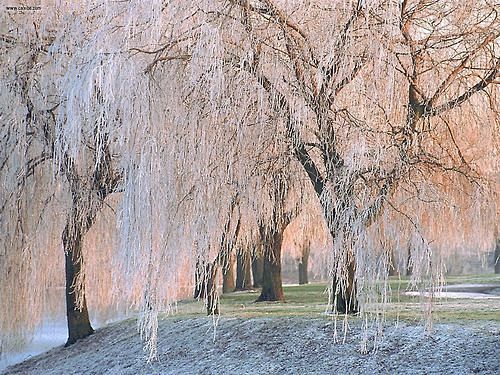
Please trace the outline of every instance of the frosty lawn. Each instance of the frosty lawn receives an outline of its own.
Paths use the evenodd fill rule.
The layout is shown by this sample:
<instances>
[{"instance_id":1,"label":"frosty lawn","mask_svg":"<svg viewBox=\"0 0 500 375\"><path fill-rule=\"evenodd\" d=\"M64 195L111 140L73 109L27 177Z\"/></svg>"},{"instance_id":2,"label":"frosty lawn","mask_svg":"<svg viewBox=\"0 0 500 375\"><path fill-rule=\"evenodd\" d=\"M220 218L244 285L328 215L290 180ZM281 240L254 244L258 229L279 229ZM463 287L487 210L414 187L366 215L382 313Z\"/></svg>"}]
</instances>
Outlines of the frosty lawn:
<instances>
[{"instance_id":1,"label":"frosty lawn","mask_svg":"<svg viewBox=\"0 0 500 375\"><path fill-rule=\"evenodd\" d=\"M339 320L336 332L334 320L325 314L327 308L324 283L301 286L285 286L286 303L253 303L258 292L239 292L222 296L221 303L222 316L214 330L213 319L204 316L203 302L185 301L178 303L176 315L159 319L158 362L146 363L145 353L136 331L136 321L131 319L98 330L94 335L68 348L59 347L9 369L5 374L135 374L139 373L190 374L196 373L207 374L305 374L335 373L374 374L380 373L415 374L495 374L500 365L500 299L496 298L480 300L437 300L434 305L434 332L427 335L421 323L422 318L420 298L404 295L409 281L391 278L392 300L386 315L387 321L382 335L375 337L376 329L369 328L366 343L367 354L362 351L364 333L359 317L348 317L349 331L343 344L343 319ZM450 277L449 284L479 283L500 285L500 277L493 275Z\"/></svg>"},{"instance_id":2,"label":"frosty lawn","mask_svg":"<svg viewBox=\"0 0 500 375\"><path fill-rule=\"evenodd\" d=\"M213 342L213 324L209 317L183 319L169 318L159 322L159 360L148 364L137 336L135 322L130 320L99 330L93 335L68 348L58 348L10 369L4 374L114 374L286 374L496 374L500 364L500 327L498 323L478 325L473 328L450 324L438 325L433 336L426 336L421 327L404 324L388 328L376 349L364 355L358 348L363 335L358 322L351 322L350 333L345 343L334 344L334 324L328 319L299 317L289 318L282 317L264 318L222 318L215 332L216 338Z\"/></svg>"}]
</instances>

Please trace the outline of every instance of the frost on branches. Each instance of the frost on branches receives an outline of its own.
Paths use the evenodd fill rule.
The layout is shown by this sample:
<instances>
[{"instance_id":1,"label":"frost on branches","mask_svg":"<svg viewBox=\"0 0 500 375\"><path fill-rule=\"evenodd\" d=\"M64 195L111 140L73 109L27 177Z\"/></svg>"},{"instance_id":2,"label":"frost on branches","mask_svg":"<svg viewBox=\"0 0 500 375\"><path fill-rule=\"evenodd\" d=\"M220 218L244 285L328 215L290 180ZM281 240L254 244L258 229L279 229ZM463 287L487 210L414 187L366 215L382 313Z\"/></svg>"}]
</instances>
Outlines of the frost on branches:
<instances>
[{"instance_id":1,"label":"frost on branches","mask_svg":"<svg viewBox=\"0 0 500 375\"><path fill-rule=\"evenodd\" d=\"M173 303L191 293L198 264L223 266L229 252L270 233L280 233L298 212L326 227L333 241L329 252L330 300L334 314L355 313L376 317L387 301L388 271L395 258L407 257L415 287L438 287L447 250L469 244L483 250L493 244L497 211L494 180L497 159L498 47L499 24L494 6L486 1L346 1L342 2L266 0L202 1L48 2L37 12L1 12L0 204L1 346L7 349L29 335L50 310L43 298L47 287L62 284L66 275L70 343L93 332L86 307L106 315L119 303L140 311L139 327L152 357L156 351L157 313L170 311Z\"/></svg>"}]
</instances>

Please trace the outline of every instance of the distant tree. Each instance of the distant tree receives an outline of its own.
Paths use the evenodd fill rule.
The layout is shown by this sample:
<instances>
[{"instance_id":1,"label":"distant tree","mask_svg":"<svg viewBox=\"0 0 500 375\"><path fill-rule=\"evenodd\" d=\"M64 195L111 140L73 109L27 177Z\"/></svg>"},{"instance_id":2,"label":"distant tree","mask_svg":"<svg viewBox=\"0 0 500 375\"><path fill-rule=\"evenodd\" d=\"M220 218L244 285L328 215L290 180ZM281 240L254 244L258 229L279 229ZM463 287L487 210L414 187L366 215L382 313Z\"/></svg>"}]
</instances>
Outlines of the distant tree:
<instances>
[{"instance_id":1,"label":"distant tree","mask_svg":"<svg viewBox=\"0 0 500 375\"><path fill-rule=\"evenodd\" d=\"M328 265L326 264L331 254L331 237L328 230L319 204L310 193L303 193L303 204L299 207L299 212L287 228L285 235L285 240L284 247L289 256L295 259L297 263L299 284L307 284L309 281L309 276L310 266L309 261L312 250L314 247L317 256L326 260L326 262L318 262L323 264L317 264L318 269L314 272L328 274Z\"/></svg>"},{"instance_id":2,"label":"distant tree","mask_svg":"<svg viewBox=\"0 0 500 375\"><path fill-rule=\"evenodd\" d=\"M235 290L245 290L252 289L251 256L250 251L246 251L242 249L238 249L236 252L236 275Z\"/></svg>"},{"instance_id":3,"label":"distant tree","mask_svg":"<svg viewBox=\"0 0 500 375\"><path fill-rule=\"evenodd\" d=\"M296 207L290 204L290 197L293 192L289 183L289 176L285 173L278 173L273 175L273 183L268 192L270 196L271 212L270 220L259 224L259 229L260 237L263 248L263 265L262 290L256 302L269 301L284 301L285 297L283 292L281 272L281 262L284 234L286 228L296 214Z\"/></svg>"},{"instance_id":4,"label":"distant tree","mask_svg":"<svg viewBox=\"0 0 500 375\"><path fill-rule=\"evenodd\" d=\"M298 281L300 285L307 284L309 283L308 272L308 266L310 251L311 250L309 241L307 241L303 244L301 253L302 253L301 257L298 260Z\"/></svg>"},{"instance_id":5,"label":"distant tree","mask_svg":"<svg viewBox=\"0 0 500 375\"><path fill-rule=\"evenodd\" d=\"M235 273L234 270L234 257L231 253L228 260L226 264L223 268L222 270L223 274L223 293L229 293L234 291L236 287Z\"/></svg>"},{"instance_id":6,"label":"distant tree","mask_svg":"<svg viewBox=\"0 0 500 375\"><path fill-rule=\"evenodd\" d=\"M494 266L495 272L496 274L500 273L500 241L498 238L496 241L494 258L495 262L495 268Z\"/></svg>"},{"instance_id":7,"label":"distant tree","mask_svg":"<svg viewBox=\"0 0 500 375\"><path fill-rule=\"evenodd\" d=\"M235 288L234 283L234 275L232 275L233 261L233 255L236 251L236 244L240 229L241 223L241 219L238 212L238 197L236 195L231 202L228 212L228 214L221 237L220 246L216 259L212 262L205 262L201 272L202 275L197 282L195 289L201 291L195 294L195 298L206 298L207 315L219 315L219 300L217 288L217 278L218 270L222 269L223 285L223 293L233 292Z\"/></svg>"},{"instance_id":8,"label":"distant tree","mask_svg":"<svg viewBox=\"0 0 500 375\"><path fill-rule=\"evenodd\" d=\"M251 257L252 278L253 282L253 288L259 288L262 286L263 266L263 257L262 252L261 245L256 245L253 249Z\"/></svg>"},{"instance_id":9,"label":"distant tree","mask_svg":"<svg viewBox=\"0 0 500 375\"><path fill-rule=\"evenodd\" d=\"M281 253L282 249L283 233L286 227L285 222L282 225L277 227L274 225L269 229L264 226L261 227L261 234L264 241L263 248L263 266L262 289L260 294L256 301L257 302L270 301L284 301L285 299L282 283L281 270Z\"/></svg>"}]
</instances>

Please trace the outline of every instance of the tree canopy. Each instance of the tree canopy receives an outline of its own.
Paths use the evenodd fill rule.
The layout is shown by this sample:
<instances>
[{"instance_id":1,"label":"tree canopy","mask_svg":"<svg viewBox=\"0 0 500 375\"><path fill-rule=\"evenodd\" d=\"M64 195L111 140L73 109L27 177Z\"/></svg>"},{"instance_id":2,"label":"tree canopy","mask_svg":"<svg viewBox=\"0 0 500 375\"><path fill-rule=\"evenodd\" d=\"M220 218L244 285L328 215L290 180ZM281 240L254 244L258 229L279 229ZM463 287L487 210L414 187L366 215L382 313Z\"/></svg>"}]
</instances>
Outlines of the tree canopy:
<instances>
[{"instance_id":1,"label":"tree canopy","mask_svg":"<svg viewBox=\"0 0 500 375\"><path fill-rule=\"evenodd\" d=\"M93 309L105 311L119 301L141 310L139 326L154 351L158 312L167 311L191 283L197 259L216 259L223 237L236 229L226 222L236 201L241 224L237 242L250 243L259 235L259 225L280 225L281 214L315 205L310 216L323 221L333 240L329 262L332 279L331 302L341 301L349 311L352 297L362 314L373 313L372 302L383 301L390 251L410 252L415 284L428 279L437 284L443 266L440 260L448 250L467 242L482 249L492 245L498 214L498 129L499 23L496 6L491 1L350 1L220 0L169 2L124 1L44 2L41 11L1 11L0 122L0 233L0 328L2 345L8 345L38 324L44 312L44 289L62 280L61 236L85 236L81 257L84 265L72 288L87 291Z\"/></svg>"}]
</instances>

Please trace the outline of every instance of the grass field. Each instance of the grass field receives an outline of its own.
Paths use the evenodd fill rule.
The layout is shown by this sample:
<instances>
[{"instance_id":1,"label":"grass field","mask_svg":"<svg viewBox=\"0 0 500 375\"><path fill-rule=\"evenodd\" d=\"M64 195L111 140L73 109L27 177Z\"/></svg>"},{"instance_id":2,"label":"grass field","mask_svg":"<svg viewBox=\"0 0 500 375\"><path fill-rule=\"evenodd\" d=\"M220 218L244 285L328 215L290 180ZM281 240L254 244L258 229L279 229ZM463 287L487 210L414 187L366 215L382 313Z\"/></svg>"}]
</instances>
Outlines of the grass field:
<instances>
[{"instance_id":1,"label":"grass field","mask_svg":"<svg viewBox=\"0 0 500 375\"><path fill-rule=\"evenodd\" d=\"M260 293L256 290L225 294L221 296L221 314L228 317L305 316L316 317L327 316L328 306L328 300L327 283L316 283L305 285L284 285L286 302L280 302L254 303ZM433 319L438 322L456 322L476 320L491 320L500 321L500 297L483 299L458 298L438 298L432 303ZM390 292L387 297L389 302L385 307L378 303L371 304L368 310L375 314L380 314L383 307L386 319L398 319L408 321L421 321L424 316L423 311L428 311L429 307L427 298L405 294L409 289L409 277L391 277L389 281ZM446 279L446 285L467 284L492 284L500 286L500 276L492 274L482 275L453 276ZM177 307L177 312L173 317L199 316L204 314L203 302L192 300L180 302Z\"/></svg>"}]
</instances>

